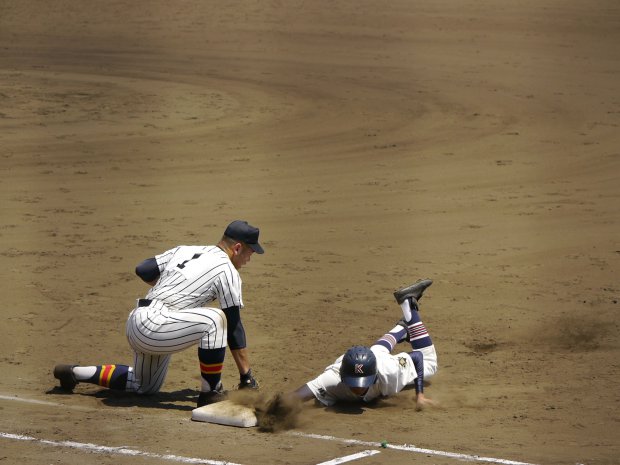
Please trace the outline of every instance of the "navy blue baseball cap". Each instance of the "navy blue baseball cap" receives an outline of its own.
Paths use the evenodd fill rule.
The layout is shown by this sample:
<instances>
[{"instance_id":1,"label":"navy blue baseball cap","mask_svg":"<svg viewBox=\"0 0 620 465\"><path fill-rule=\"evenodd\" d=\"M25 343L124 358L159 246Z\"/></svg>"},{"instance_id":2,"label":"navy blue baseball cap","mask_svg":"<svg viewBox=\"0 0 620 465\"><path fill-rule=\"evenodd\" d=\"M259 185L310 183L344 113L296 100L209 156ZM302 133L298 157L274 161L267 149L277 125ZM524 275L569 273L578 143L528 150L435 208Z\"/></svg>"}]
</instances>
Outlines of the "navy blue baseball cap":
<instances>
[{"instance_id":1,"label":"navy blue baseball cap","mask_svg":"<svg viewBox=\"0 0 620 465\"><path fill-rule=\"evenodd\" d=\"M258 242L259 234L259 229L248 224L248 222L240 220L236 220L229 224L224 233L225 236L237 240L246 244L258 254L263 254L264 250Z\"/></svg>"}]
</instances>

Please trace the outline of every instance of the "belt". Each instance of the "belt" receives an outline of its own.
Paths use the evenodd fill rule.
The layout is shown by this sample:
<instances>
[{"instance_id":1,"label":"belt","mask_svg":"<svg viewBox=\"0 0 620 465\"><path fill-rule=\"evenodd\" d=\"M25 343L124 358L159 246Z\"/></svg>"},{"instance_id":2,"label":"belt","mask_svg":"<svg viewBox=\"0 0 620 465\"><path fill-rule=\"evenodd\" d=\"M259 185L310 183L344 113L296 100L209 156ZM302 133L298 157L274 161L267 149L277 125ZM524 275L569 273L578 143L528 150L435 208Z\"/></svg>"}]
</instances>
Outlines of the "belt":
<instances>
[{"instance_id":1,"label":"belt","mask_svg":"<svg viewBox=\"0 0 620 465\"><path fill-rule=\"evenodd\" d=\"M138 307L146 307L150 305L151 305L152 301L151 299L139 299L138 302Z\"/></svg>"}]
</instances>

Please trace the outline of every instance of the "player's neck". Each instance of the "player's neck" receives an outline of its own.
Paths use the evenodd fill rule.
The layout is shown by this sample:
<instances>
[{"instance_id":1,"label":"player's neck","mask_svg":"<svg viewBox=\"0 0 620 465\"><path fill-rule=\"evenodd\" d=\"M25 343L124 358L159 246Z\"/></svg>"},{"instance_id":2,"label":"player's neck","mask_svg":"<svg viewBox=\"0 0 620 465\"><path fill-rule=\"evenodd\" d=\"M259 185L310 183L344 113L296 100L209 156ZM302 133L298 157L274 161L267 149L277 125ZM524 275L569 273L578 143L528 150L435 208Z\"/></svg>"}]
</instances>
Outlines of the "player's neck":
<instances>
[{"instance_id":1,"label":"player's neck","mask_svg":"<svg viewBox=\"0 0 620 465\"><path fill-rule=\"evenodd\" d=\"M221 249L224 253L226 253L230 260L232 258L233 254L233 252L231 248L227 247L225 243L220 242L220 243L217 244L217 247Z\"/></svg>"}]
</instances>

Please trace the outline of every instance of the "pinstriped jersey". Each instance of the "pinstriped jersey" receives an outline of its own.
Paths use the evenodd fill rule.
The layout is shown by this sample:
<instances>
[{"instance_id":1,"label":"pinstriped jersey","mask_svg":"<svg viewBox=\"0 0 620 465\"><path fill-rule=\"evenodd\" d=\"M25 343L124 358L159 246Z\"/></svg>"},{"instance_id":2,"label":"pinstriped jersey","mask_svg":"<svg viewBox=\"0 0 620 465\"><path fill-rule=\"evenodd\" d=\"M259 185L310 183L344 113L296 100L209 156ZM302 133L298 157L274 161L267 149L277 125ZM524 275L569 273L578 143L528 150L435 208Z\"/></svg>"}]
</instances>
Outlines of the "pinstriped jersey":
<instances>
[{"instance_id":1,"label":"pinstriped jersey","mask_svg":"<svg viewBox=\"0 0 620 465\"><path fill-rule=\"evenodd\" d=\"M234 306L243 307L241 289L243 281L226 253L217 246L178 246L155 257L160 271L160 276L156 284L149 291L145 298L164 302L168 308L180 310L181 309L202 307L211 302L218 300L222 309Z\"/></svg>"}]
</instances>

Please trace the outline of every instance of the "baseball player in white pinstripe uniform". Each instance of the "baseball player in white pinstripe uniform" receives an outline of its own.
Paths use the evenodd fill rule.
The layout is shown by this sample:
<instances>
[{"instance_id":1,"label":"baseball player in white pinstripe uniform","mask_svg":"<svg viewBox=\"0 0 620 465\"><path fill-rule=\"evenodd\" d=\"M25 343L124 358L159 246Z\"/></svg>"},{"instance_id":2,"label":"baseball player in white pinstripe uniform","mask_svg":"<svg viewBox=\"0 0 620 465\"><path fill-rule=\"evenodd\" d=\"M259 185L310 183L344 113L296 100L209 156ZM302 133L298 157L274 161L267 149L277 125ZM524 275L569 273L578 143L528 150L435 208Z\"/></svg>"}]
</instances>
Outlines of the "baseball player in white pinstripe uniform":
<instances>
[{"instance_id":1,"label":"baseball player in white pinstripe uniform","mask_svg":"<svg viewBox=\"0 0 620 465\"><path fill-rule=\"evenodd\" d=\"M240 372L239 388L256 388L257 384L251 371L246 346L245 332L240 317L240 310L243 306L242 295L242 281L238 270L249 261L253 253L265 253L258 241L259 230L244 221L236 220L227 227L219 244L211 246L179 246L144 261L136 267L136 273L141 279L152 286L144 299L140 299L127 320L126 329L127 337L134 354L134 366L118 365L79 366L75 365L56 365L54 374L63 389L71 392L80 381L141 394L152 394L159 391L165 379L172 354L197 344L201 376L201 390L198 400L198 407L223 399L221 375L227 344ZM217 299L221 308L206 307L205 305Z\"/></svg>"},{"instance_id":2,"label":"baseball player in white pinstripe uniform","mask_svg":"<svg viewBox=\"0 0 620 465\"><path fill-rule=\"evenodd\" d=\"M424 379L434 375L438 369L437 357L434 346L426 328L420 318L418 303L425 289L431 285L433 281L426 279L396 291L394 295L403 312L404 318L392 329L375 342L370 348L363 346L354 346L325 369L323 373L288 395L304 401L315 398L324 405L330 406L342 401L353 402L369 402L380 397L388 397L396 394L408 386L413 386L416 391L416 402L418 410L435 402L424 396ZM408 340L413 351L390 354L397 344Z\"/></svg>"}]
</instances>

